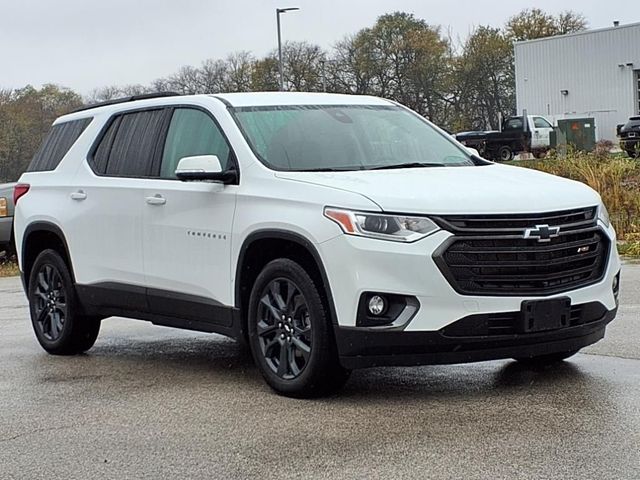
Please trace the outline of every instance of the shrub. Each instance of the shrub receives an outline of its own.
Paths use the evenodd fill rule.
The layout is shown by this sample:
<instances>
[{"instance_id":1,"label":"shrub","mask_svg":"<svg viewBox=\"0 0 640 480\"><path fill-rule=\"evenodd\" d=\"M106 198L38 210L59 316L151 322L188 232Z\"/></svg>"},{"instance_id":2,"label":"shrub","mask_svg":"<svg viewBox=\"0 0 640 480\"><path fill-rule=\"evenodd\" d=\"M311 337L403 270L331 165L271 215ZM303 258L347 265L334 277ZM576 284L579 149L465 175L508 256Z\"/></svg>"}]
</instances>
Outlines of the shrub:
<instances>
[{"instance_id":1,"label":"shrub","mask_svg":"<svg viewBox=\"0 0 640 480\"><path fill-rule=\"evenodd\" d=\"M604 157L608 156L614 147L614 143L609 140L601 140L596 143L594 151L594 155L598 157Z\"/></svg>"}]
</instances>

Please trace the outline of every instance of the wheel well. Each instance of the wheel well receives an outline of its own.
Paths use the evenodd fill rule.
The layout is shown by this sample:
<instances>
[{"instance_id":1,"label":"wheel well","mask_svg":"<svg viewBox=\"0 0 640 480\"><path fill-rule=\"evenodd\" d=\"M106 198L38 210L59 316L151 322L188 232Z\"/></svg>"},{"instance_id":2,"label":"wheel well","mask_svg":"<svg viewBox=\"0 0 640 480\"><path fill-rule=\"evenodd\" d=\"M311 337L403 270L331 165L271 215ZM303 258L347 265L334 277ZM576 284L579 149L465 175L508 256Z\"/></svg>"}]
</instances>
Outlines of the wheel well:
<instances>
[{"instance_id":1,"label":"wheel well","mask_svg":"<svg viewBox=\"0 0 640 480\"><path fill-rule=\"evenodd\" d=\"M73 278L73 274L69 255L67 249L66 243L59 233L46 229L36 230L29 231L23 243L22 262L24 276L27 286L34 262L38 255L43 251L47 249L52 249L59 253L65 262Z\"/></svg>"},{"instance_id":2,"label":"wheel well","mask_svg":"<svg viewBox=\"0 0 640 480\"><path fill-rule=\"evenodd\" d=\"M269 262L278 258L288 258L300 264L310 276L320 291L325 306L332 315L335 322L335 316L329 290L326 284L324 271L309 248L298 241L290 238L270 237L262 237L252 241L245 246L238 267L236 278L238 282L236 289L236 306L240 309L242 334L246 339L247 331L248 305L252 287L260 272Z\"/></svg>"}]
</instances>

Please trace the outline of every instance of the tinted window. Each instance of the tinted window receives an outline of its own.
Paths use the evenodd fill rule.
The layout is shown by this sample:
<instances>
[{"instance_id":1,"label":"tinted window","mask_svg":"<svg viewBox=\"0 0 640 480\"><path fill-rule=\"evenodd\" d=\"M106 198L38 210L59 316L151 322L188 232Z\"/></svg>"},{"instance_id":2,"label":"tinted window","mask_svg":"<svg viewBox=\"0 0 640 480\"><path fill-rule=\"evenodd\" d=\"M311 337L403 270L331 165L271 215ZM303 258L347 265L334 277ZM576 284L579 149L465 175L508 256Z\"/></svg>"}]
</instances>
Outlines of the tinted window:
<instances>
[{"instance_id":1,"label":"tinted window","mask_svg":"<svg viewBox=\"0 0 640 480\"><path fill-rule=\"evenodd\" d=\"M222 133L210 116L200 110L185 108L179 108L174 111L165 142L161 166L160 177L170 179L175 177L175 170L180 159L188 156L207 155L216 155L225 171L230 165L230 149Z\"/></svg>"},{"instance_id":2,"label":"tinted window","mask_svg":"<svg viewBox=\"0 0 640 480\"><path fill-rule=\"evenodd\" d=\"M106 171L106 175L123 176L145 176L150 174L150 170L159 140L165 110L151 110L121 115L120 122L111 147Z\"/></svg>"},{"instance_id":3,"label":"tinted window","mask_svg":"<svg viewBox=\"0 0 640 480\"><path fill-rule=\"evenodd\" d=\"M552 128L551 124L545 119L541 117L534 117L534 126L537 128Z\"/></svg>"},{"instance_id":4,"label":"tinted window","mask_svg":"<svg viewBox=\"0 0 640 480\"><path fill-rule=\"evenodd\" d=\"M106 174L107 165L109 158L109 154L119 126L121 117L116 117L110 124L107 130L100 141L96 150L95 151L93 156L90 160L91 165L96 173L102 174Z\"/></svg>"},{"instance_id":5,"label":"tinted window","mask_svg":"<svg viewBox=\"0 0 640 480\"><path fill-rule=\"evenodd\" d=\"M161 150L159 143L163 126L167 113L165 108L145 111L126 113L115 117L112 121L102 137L91 159L91 164L96 173L114 176L131 176L136 177L149 176L155 158Z\"/></svg>"},{"instance_id":6,"label":"tinted window","mask_svg":"<svg viewBox=\"0 0 640 480\"><path fill-rule=\"evenodd\" d=\"M523 124L522 119L518 117L519 118L513 118L508 120L505 125L504 130L522 130L523 128Z\"/></svg>"},{"instance_id":7,"label":"tinted window","mask_svg":"<svg viewBox=\"0 0 640 480\"><path fill-rule=\"evenodd\" d=\"M87 118L54 125L50 130L47 136L26 171L32 172L37 171L50 171L55 169L69 150L92 120L91 118Z\"/></svg>"}]
</instances>

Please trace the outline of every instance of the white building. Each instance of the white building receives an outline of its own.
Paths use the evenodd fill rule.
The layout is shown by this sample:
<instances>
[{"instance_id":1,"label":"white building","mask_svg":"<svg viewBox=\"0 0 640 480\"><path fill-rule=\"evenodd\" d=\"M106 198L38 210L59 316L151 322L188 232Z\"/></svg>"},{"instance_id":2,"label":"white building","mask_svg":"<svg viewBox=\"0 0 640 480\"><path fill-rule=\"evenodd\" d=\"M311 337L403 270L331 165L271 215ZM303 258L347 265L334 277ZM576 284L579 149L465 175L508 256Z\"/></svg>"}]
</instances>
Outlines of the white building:
<instances>
[{"instance_id":1,"label":"white building","mask_svg":"<svg viewBox=\"0 0 640 480\"><path fill-rule=\"evenodd\" d=\"M596 139L616 140L616 125L625 123L630 116L640 114L640 23L635 23L547 38L515 43L516 97L518 112L525 110L530 114L542 114L553 120L564 118L595 117Z\"/></svg>"}]
</instances>

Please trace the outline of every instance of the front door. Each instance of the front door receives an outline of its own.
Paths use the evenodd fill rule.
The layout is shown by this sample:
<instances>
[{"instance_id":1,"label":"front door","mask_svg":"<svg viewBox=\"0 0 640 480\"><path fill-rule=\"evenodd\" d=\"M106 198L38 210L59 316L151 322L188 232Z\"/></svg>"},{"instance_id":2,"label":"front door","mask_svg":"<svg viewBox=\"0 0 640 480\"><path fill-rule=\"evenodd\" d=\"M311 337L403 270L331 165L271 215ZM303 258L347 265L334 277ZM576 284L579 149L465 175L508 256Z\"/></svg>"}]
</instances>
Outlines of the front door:
<instances>
[{"instance_id":1,"label":"front door","mask_svg":"<svg viewBox=\"0 0 640 480\"><path fill-rule=\"evenodd\" d=\"M534 150L541 149L546 149L550 147L550 133L553 129L552 125L543 117L535 116L537 117L533 117L532 143L531 147L533 151Z\"/></svg>"},{"instance_id":2,"label":"front door","mask_svg":"<svg viewBox=\"0 0 640 480\"><path fill-rule=\"evenodd\" d=\"M149 181L144 193L143 218L144 265L150 310L154 313L229 326L231 322L229 307L234 304L231 288L231 233L236 200L236 186L209 182L181 182L175 178L176 165L181 158L198 155L215 155L220 159L223 169L229 167L234 157L227 140L209 112L195 108L181 107L174 110L165 141L158 178Z\"/></svg>"}]
</instances>

